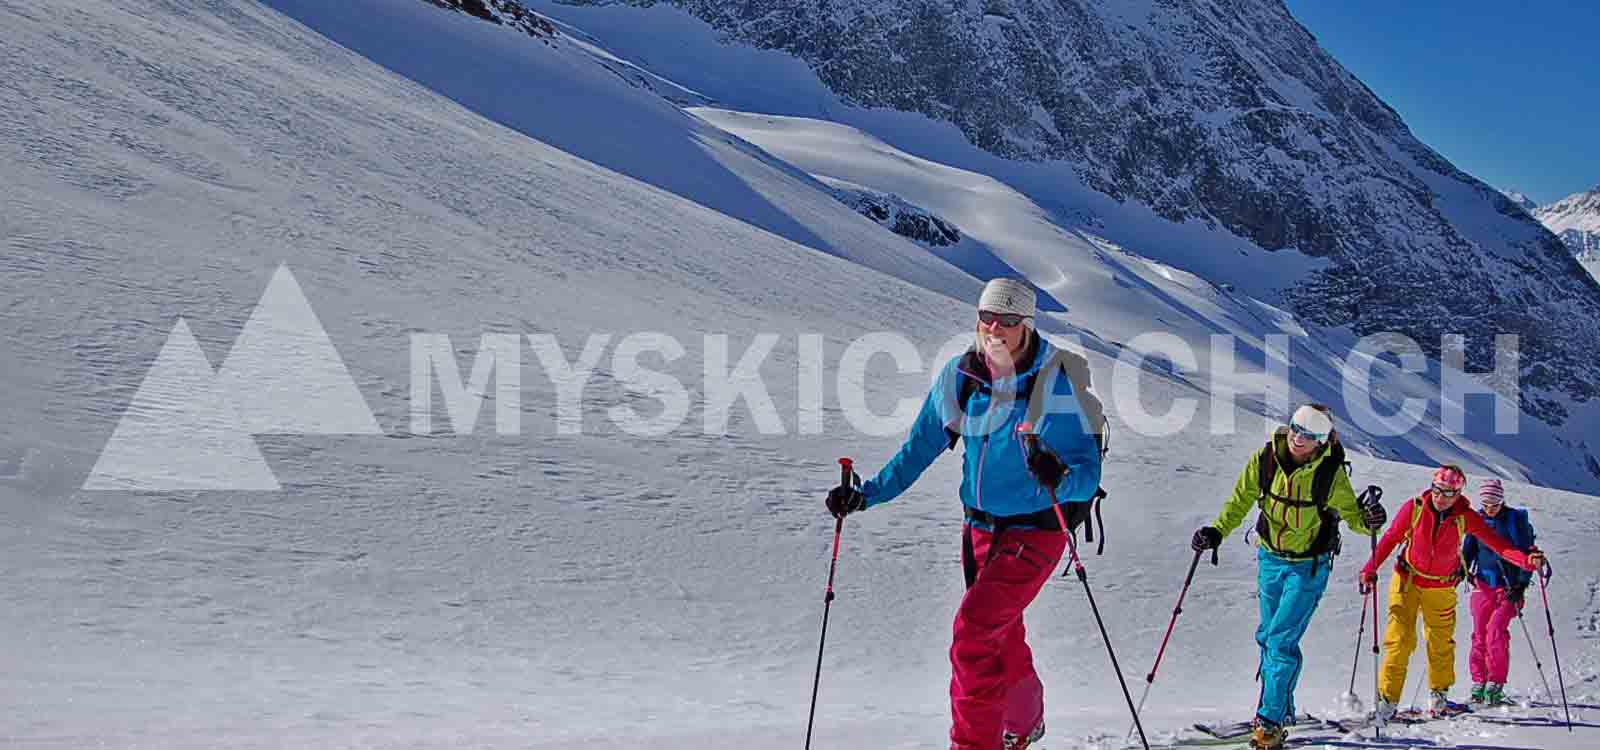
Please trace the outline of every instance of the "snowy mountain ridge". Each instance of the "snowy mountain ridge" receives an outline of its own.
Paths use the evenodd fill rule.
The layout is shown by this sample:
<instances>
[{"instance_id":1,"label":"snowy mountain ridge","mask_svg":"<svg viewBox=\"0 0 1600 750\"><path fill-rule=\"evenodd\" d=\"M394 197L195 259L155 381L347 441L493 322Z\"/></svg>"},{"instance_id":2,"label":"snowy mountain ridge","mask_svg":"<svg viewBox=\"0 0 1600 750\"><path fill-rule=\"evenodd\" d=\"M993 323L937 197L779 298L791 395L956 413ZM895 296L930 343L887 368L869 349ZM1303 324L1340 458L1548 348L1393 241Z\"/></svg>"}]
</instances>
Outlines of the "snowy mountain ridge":
<instances>
[{"instance_id":1,"label":"snowy mountain ridge","mask_svg":"<svg viewBox=\"0 0 1600 750\"><path fill-rule=\"evenodd\" d=\"M1512 202L1513 204L1527 212L1531 215L1538 207L1537 203L1530 198L1525 194L1515 190L1501 190L1502 194Z\"/></svg>"},{"instance_id":2,"label":"snowy mountain ridge","mask_svg":"<svg viewBox=\"0 0 1600 750\"><path fill-rule=\"evenodd\" d=\"M1532 214L1561 239L1574 255L1591 262L1600 254L1600 185L1591 190L1574 194L1549 205L1535 209Z\"/></svg>"},{"instance_id":3,"label":"snowy mountain ridge","mask_svg":"<svg viewBox=\"0 0 1600 750\"><path fill-rule=\"evenodd\" d=\"M1168 221L1221 227L1271 251L1292 249L1327 262L1278 290L1281 303L1312 324L1367 333L1401 331L1437 357L1441 335L1465 330L1513 333L1522 338L1523 409L1552 424L1563 424L1570 411L1563 403L1600 398L1600 377L1571 353L1600 348L1600 332L1580 322L1600 318L1600 289L1551 236L1498 192L1459 170L1415 138L1396 114L1322 49L1279 0L1174 1L1155 3L966 0L941 5L915 0L556 0L528 2L554 18L578 18L561 6L635 6L635 14L668 3L718 29L725 42L787 53L799 59L847 105L915 112L958 128L967 141L1006 160L1065 163L1089 191L1145 206ZM732 109L829 119L837 110L818 111L806 97L764 99L752 87L695 85ZM1026 192L1051 209L1086 202L1060 180ZM1483 372L1494 366L1486 345L1468 351L1468 366Z\"/></svg>"}]
</instances>

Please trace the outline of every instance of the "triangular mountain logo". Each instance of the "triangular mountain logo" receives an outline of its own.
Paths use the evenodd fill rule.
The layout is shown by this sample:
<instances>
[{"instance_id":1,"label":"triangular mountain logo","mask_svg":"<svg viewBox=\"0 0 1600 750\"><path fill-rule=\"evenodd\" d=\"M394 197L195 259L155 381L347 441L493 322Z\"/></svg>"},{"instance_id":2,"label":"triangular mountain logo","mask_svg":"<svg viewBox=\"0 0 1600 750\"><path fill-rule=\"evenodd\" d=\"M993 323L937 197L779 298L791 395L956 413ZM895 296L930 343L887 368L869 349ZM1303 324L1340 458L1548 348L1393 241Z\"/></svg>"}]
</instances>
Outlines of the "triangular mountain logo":
<instances>
[{"instance_id":1,"label":"triangular mountain logo","mask_svg":"<svg viewBox=\"0 0 1600 750\"><path fill-rule=\"evenodd\" d=\"M217 375L219 384L232 401L247 431L253 434L381 434L379 426L288 266L279 266Z\"/></svg>"},{"instance_id":2,"label":"triangular mountain logo","mask_svg":"<svg viewBox=\"0 0 1600 750\"><path fill-rule=\"evenodd\" d=\"M382 434L379 426L292 273L280 265L218 372L214 372L185 320L179 319L83 486L87 490L274 490L281 489L252 437L259 434Z\"/></svg>"},{"instance_id":3,"label":"triangular mountain logo","mask_svg":"<svg viewBox=\"0 0 1600 750\"><path fill-rule=\"evenodd\" d=\"M254 440L218 385L213 370L185 321L180 317L84 484L86 490L274 490L281 489Z\"/></svg>"}]
</instances>

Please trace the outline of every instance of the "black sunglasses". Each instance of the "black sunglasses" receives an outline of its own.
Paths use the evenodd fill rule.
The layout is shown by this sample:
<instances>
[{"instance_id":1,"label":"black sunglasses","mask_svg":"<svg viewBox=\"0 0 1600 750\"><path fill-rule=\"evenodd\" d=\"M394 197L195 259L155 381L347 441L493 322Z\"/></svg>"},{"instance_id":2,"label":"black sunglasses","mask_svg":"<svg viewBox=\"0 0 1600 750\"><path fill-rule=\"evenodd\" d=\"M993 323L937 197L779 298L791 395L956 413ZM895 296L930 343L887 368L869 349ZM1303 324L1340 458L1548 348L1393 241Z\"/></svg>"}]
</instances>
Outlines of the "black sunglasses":
<instances>
[{"instance_id":1,"label":"black sunglasses","mask_svg":"<svg viewBox=\"0 0 1600 750\"><path fill-rule=\"evenodd\" d=\"M1018 314L1006 313L997 313L990 311L979 311L978 316L980 322L987 325L992 324L998 321L1002 327L1011 328L1020 325L1028 316Z\"/></svg>"}]
</instances>

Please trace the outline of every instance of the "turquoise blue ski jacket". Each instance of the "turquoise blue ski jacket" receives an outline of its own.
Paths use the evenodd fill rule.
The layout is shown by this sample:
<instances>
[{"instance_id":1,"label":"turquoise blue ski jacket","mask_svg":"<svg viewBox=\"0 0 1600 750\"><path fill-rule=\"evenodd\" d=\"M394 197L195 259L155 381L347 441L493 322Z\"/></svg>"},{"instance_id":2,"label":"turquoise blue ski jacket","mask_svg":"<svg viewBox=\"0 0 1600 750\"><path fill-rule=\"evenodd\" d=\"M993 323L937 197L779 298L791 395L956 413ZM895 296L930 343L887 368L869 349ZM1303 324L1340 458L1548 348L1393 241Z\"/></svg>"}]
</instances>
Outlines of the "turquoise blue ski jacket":
<instances>
[{"instance_id":1,"label":"turquoise blue ski jacket","mask_svg":"<svg viewBox=\"0 0 1600 750\"><path fill-rule=\"evenodd\" d=\"M1016 374L992 380L980 357L970 351L947 362L936 378L902 447L875 477L861 485L867 508L886 503L905 492L939 455L959 441L963 450L963 476L959 494L964 506L998 516L1026 515L1051 508L1050 495L1026 469L1024 445L1016 427L1032 417L1033 429L1040 437L1040 448L1053 451L1070 470L1056 491L1059 502L1090 502L1100 485L1102 454L1094 433L1101 425L1089 425L1072 382L1057 358L1068 355L1034 333L1031 362L1025 352L1021 359L1029 364ZM957 404L961 394L969 392L965 404ZM974 380L963 390L964 379Z\"/></svg>"}]
</instances>

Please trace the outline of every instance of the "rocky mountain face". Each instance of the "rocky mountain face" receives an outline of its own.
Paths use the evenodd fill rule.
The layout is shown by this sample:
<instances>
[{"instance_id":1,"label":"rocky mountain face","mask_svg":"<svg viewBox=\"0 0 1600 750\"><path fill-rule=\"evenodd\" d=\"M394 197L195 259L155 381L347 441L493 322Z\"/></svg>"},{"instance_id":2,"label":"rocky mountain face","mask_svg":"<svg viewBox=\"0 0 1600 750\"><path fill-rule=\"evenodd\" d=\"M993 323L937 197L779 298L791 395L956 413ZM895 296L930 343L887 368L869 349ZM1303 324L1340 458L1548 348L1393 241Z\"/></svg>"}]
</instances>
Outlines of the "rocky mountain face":
<instances>
[{"instance_id":1,"label":"rocky mountain face","mask_svg":"<svg viewBox=\"0 0 1600 750\"><path fill-rule=\"evenodd\" d=\"M1533 215L1561 239L1570 251L1579 258L1593 262L1600 259L1600 185L1591 190L1572 195L1548 206L1534 210Z\"/></svg>"},{"instance_id":2,"label":"rocky mountain face","mask_svg":"<svg viewBox=\"0 0 1600 750\"><path fill-rule=\"evenodd\" d=\"M1269 250L1292 249L1328 260L1328 266L1282 292L1282 301L1307 322L1368 333L1400 331L1437 356L1442 333L1466 333L1468 370L1493 370L1490 333L1521 335L1521 393L1525 410L1557 425L1567 416L1559 395L1583 401L1600 395L1600 377L1587 353L1600 348L1600 289L1560 242L1505 196L1456 168L1413 136L1397 114L1320 47L1278 0L561 0L572 5L672 4L715 26L732 42L785 51L804 60L836 95L853 104L917 112L956 125L972 143L999 156L1022 160L1065 160L1091 188L1123 201L1138 201L1173 222L1197 221L1234 232Z\"/></svg>"},{"instance_id":3,"label":"rocky mountain face","mask_svg":"<svg viewBox=\"0 0 1600 750\"><path fill-rule=\"evenodd\" d=\"M535 38L548 40L556 35L555 27L549 20L529 10L514 0L423 0L433 5L443 8L472 15L486 21L519 29Z\"/></svg>"},{"instance_id":4,"label":"rocky mountain face","mask_svg":"<svg viewBox=\"0 0 1600 750\"><path fill-rule=\"evenodd\" d=\"M896 195L857 188L831 187L834 197L894 233L931 247L947 247L959 243L962 238L960 230L952 223L926 210L908 203Z\"/></svg>"}]
</instances>

